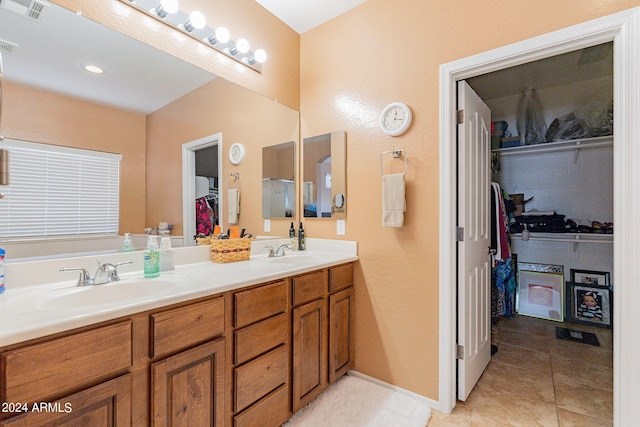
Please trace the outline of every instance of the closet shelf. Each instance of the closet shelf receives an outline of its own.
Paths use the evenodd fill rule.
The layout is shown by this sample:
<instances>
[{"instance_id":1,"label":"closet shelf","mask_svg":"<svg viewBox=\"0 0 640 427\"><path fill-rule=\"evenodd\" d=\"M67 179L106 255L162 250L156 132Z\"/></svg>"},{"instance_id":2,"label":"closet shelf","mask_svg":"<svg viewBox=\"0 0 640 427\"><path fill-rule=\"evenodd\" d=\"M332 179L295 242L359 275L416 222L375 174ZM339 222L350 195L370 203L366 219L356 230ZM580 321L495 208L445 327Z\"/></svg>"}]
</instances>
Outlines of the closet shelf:
<instances>
[{"instance_id":1,"label":"closet shelf","mask_svg":"<svg viewBox=\"0 0 640 427\"><path fill-rule=\"evenodd\" d=\"M596 243L613 244L613 234L581 233L554 233L534 232L530 232L529 241L544 241L553 242L578 243ZM511 236L513 240L522 241L522 233L512 233Z\"/></svg>"},{"instance_id":2,"label":"closet shelf","mask_svg":"<svg viewBox=\"0 0 640 427\"><path fill-rule=\"evenodd\" d=\"M613 135L607 135L609 136L581 139L577 139L564 141L544 143L496 149L490 150L494 153L498 153L502 156L511 155L519 155L532 154L546 152L576 150L576 152L581 149L611 146L613 145Z\"/></svg>"}]
</instances>

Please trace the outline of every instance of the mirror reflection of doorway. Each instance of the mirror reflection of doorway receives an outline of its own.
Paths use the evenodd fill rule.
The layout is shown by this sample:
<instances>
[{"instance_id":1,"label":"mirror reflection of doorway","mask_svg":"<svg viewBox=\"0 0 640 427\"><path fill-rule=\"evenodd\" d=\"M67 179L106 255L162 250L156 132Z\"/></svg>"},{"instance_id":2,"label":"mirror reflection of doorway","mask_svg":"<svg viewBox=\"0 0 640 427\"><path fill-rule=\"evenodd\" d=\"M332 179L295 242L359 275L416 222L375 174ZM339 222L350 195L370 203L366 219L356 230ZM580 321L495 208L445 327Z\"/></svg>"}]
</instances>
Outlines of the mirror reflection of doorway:
<instances>
[{"instance_id":1,"label":"mirror reflection of doorway","mask_svg":"<svg viewBox=\"0 0 640 427\"><path fill-rule=\"evenodd\" d=\"M196 216L197 200L201 197L208 197L213 199L213 189L219 189L220 178L223 174L221 162L222 137L221 133L216 133L182 145L182 178L183 198L182 202L183 212L183 234L185 246L192 246L196 244ZM224 198L218 193L215 201L209 201L203 209L208 216L208 206L216 206L217 212L224 212ZM218 214L217 223L224 229L225 219ZM211 217L212 228L216 223L212 212ZM197 162L200 166L196 167L196 157L200 158ZM200 182L196 190L196 181ZM195 179L200 176L205 179Z\"/></svg>"},{"instance_id":2,"label":"mirror reflection of doorway","mask_svg":"<svg viewBox=\"0 0 640 427\"><path fill-rule=\"evenodd\" d=\"M316 205L317 210L316 213L316 217L331 218L331 205L332 187L331 164L331 156L327 156L319 161L316 165L316 180L317 184Z\"/></svg>"},{"instance_id":3,"label":"mirror reflection of doorway","mask_svg":"<svg viewBox=\"0 0 640 427\"><path fill-rule=\"evenodd\" d=\"M331 218L331 184L332 180L331 161L332 155L331 134L325 134L310 138L305 138L304 143L303 190L303 203L304 211L303 216L309 218Z\"/></svg>"},{"instance_id":4,"label":"mirror reflection of doorway","mask_svg":"<svg viewBox=\"0 0 640 427\"><path fill-rule=\"evenodd\" d=\"M215 145L195 151L195 196L196 210L195 215L196 231L196 235L210 235L215 225L219 225L219 194L218 147Z\"/></svg>"}]
</instances>

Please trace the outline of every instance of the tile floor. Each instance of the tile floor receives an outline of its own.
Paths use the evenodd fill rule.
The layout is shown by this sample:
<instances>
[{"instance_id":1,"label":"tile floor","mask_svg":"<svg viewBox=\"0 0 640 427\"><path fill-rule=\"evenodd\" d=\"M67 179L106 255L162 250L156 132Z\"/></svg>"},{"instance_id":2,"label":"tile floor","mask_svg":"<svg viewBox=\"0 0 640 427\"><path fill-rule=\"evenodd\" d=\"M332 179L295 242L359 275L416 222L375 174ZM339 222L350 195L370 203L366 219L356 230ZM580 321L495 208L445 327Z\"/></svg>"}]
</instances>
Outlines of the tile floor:
<instances>
[{"instance_id":1,"label":"tile floor","mask_svg":"<svg viewBox=\"0 0 640 427\"><path fill-rule=\"evenodd\" d=\"M571 323L566 324L523 316L501 319L498 324L496 336L499 348L466 402L458 402L452 413L448 415L434 410L428 427L455 426L497 426L522 427L539 426L547 427L588 426L613 426L613 339L612 330ZM600 343L600 347L555 338L555 326L565 327L595 333Z\"/></svg>"}]
</instances>

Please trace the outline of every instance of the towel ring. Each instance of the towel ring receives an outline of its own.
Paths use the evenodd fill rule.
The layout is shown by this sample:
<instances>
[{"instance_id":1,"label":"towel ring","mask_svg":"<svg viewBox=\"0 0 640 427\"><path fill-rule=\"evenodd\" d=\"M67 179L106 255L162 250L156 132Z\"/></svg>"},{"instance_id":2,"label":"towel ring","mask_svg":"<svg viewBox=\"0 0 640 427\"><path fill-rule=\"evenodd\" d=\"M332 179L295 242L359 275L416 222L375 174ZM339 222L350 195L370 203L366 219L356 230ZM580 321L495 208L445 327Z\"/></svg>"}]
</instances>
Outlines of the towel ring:
<instances>
[{"instance_id":1,"label":"towel ring","mask_svg":"<svg viewBox=\"0 0 640 427\"><path fill-rule=\"evenodd\" d=\"M384 175L383 168L383 156L387 154L392 154L393 158L397 158L401 156L401 154L404 158L404 173L406 173L407 167L407 159L406 154L403 150L399 150L398 149L394 150L386 151L380 154L380 169L381 175Z\"/></svg>"}]
</instances>

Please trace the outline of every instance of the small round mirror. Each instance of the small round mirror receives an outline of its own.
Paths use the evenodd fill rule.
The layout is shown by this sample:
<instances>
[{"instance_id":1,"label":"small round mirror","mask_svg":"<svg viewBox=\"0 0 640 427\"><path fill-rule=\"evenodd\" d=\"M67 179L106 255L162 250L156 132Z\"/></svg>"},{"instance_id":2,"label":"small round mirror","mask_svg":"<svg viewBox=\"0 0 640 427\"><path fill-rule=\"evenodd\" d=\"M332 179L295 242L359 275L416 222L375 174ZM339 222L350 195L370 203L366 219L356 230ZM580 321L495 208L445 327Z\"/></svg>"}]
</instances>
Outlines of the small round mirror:
<instances>
[{"instance_id":1,"label":"small round mirror","mask_svg":"<svg viewBox=\"0 0 640 427\"><path fill-rule=\"evenodd\" d=\"M344 195L340 193L339 193L334 196L334 206L337 208L342 208L344 205Z\"/></svg>"}]
</instances>

